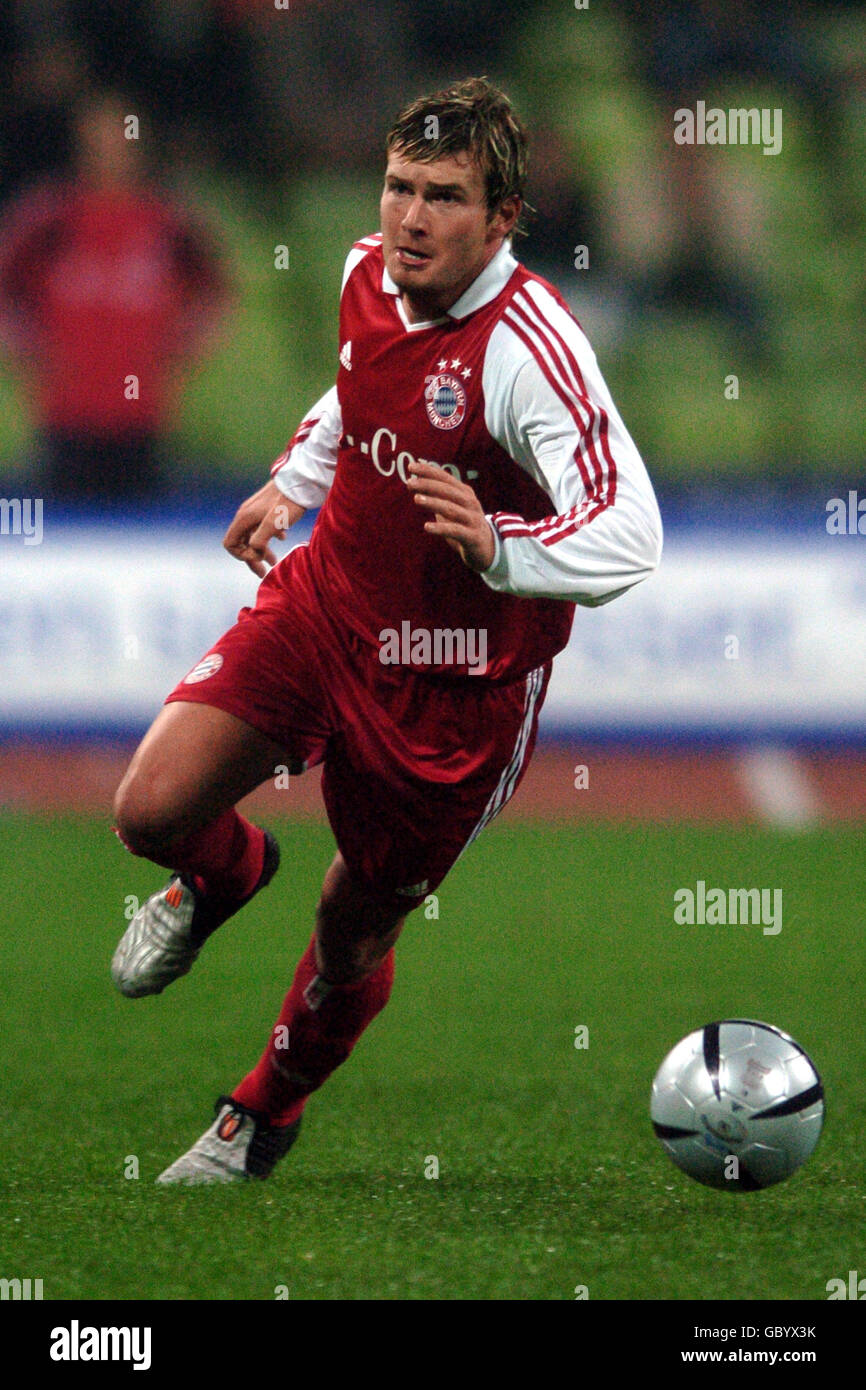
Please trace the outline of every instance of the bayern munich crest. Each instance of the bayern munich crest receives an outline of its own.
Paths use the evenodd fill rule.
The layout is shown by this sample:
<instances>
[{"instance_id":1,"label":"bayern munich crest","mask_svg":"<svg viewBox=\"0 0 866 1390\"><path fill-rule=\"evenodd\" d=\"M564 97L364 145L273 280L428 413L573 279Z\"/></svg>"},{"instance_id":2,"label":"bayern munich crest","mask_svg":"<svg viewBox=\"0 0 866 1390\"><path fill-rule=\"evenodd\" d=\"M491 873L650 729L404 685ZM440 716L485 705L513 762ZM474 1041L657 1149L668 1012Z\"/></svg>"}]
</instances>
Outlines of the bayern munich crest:
<instances>
[{"instance_id":1,"label":"bayern munich crest","mask_svg":"<svg viewBox=\"0 0 866 1390\"><path fill-rule=\"evenodd\" d=\"M453 429L460 424L464 417L466 408L466 394L463 386L457 377L448 373L441 373L426 377L425 388L425 401L428 418L435 427L447 430Z\"/></svg>"},{"instance_id":2,"label":"bayern munich crest","mask_svg":"<svg viewBox=\"0 0 866 1390\"><path fill-rule=\"evenodd\" d=\"M221 669L224 660L220 653L212 653L199 662L185 678L183 683L191 684L198 683L207 679Z\"/></svg>"}]
</instances>

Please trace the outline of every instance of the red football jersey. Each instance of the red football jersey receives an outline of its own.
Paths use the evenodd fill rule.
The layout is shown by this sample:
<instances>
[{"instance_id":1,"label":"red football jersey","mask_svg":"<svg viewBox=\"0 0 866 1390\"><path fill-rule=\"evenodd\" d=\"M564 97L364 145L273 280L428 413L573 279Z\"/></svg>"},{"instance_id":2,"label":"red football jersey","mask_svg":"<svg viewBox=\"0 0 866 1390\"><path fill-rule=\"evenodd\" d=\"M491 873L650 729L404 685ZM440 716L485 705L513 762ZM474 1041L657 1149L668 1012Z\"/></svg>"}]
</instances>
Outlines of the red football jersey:
<instances>
[{"instance_id":1,"label":"red football jersey","mask_svg":"<svg viewBox=\"0 0 866 1390\"><path fill-rule=\"evenodd\" d=\"M505 244L449 312L431 323L409 323L396 287L385 269L378 235L357 243L347 262L340 312L340 363L336 385L300 427L272 471L284 493L305 507L324 502L310 541L311 570L323 603L340 623L388 659L436 674L508 683L547 663L568 641L576 602L595 605L621 593L655 568L661 541L657 507L645 469L602 381L589 345L559 294L515 260ZM408 465L415 459L437 464L472 486L495 532L497 557L483 575L470 570L442 538L424 531L426 516L406 486ZM436 634L464 634L465 643L436 640Z\"/></svg>"}]
</instances>

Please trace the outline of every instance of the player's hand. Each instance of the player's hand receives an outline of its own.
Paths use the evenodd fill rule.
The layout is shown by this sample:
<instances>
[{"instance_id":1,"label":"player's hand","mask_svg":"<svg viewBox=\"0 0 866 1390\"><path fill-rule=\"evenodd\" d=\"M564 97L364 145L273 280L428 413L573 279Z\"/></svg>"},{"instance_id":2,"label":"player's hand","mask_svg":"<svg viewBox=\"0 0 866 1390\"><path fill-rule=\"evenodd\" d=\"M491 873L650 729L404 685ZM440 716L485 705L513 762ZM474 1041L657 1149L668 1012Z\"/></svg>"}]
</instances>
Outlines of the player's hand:
<instances>
[{"instance_id":1,"label":"player's hand","mask_svg":"<svg viewBox=\"0 0 866 1390\"><path fill-rule=\"evenodd\" d=\"M236 558L246 563L257 576L262 577L267 573L268 567L276 564L277 558L269 543L273 538L284 539L286 531L304 515L305 509L287 498L271 480L263 487L242 503L225 535L223 543L226 550Z\"/></svg>"},{"instance_id":2,"label":"player's hand","mask_svg":"<svg viewBox=\"0 0 866 1390\"><path fill-rule=\"evenodd\" d=\"M415 496L415 503L432 514L423 527L427 532L443 537L458 553L468 568L480 572L492 565L496 550L493 532L474 490L447 471L435 465L417 461L410 464L408 486Z\"/></svg>"}]
</instances>

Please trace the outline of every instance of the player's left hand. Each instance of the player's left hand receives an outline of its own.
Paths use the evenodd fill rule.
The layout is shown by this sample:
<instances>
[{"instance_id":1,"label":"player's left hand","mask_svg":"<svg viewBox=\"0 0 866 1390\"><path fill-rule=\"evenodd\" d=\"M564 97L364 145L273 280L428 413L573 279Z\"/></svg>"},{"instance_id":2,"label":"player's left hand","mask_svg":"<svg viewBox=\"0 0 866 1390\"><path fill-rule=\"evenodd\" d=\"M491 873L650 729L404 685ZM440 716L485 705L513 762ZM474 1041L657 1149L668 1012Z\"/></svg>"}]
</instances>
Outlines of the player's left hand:
<instances>
[{"instance_id":1,"label":"player's left hand","mask_svg":"<svg viewBox=\"0 0 866 1390\"><path fill-rule=\"evenodd\" d=\"M493 561L496 551L492 528L473 489L442 468L428 463L415 461L408 466L409 477L407 485L414 494L416 504L433 514L423 527L427 532L443 537L470 569L480 572L489 568Z\"/></svg>"}]
</instances>

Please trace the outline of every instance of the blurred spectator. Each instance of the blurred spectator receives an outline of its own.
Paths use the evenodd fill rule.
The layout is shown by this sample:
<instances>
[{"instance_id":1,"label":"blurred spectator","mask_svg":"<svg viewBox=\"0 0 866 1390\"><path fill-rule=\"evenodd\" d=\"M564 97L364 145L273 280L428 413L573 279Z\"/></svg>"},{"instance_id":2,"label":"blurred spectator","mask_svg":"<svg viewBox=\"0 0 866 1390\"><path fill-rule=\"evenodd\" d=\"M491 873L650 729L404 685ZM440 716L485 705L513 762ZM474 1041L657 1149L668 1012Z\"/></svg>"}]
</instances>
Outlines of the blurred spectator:
<instances>
[{"instance_id":1,"label":"blurred spectator","mask_svg":"<svg viewBox=\"0 0 866 1390\"><path fill-rule=\"evenodd\" d=\"M644 75L664 106L670 129L675 108L693 108L700 98L714 106L714 94L721 90L753 91L755 82L763 82L765 92L795 91L813 105L820 104L820 82L805 39L806 6L799 0L741 0L735 7L722 0L665 0L650 7L628 0L627 8L641 38L640 51L644 56ZM699 145L668 146L665 179L681 234L675 254L664 267L653 267L636 291L641 306L711 309L727 320L742 348L761 355L766 350L770 308L751 254L764 217L744 162L722 161Z\"/></svg>"},{"instance_id":2,"label":"blurred spectator","mask_svg":"<svg viewBox=\"0 0 866 1390\"><path fill-rule=\"evenodd\" d=\"M161 142L197 164L209 154L240 178L266 180L277 172L270 167L272 135L264 121L264 112L253 66L255 47L250 30L251 17L272 18L271 33L288 35L288 12L276 10L272 0L249 0L239 4L221 0L136 0L134 22L130 23L130 0L65 0L76 36L86 52L92 77L98 85L118 89L139 98L152 111ZM291 24L295 23L299 0L291 0Z\"/></svg>"},{"instance_id":3,"label":"blurred spectator","mask_svg":"<svg viewBox=\"0 0 866 1390\"><path fill-rule=\"evenodd\" d=\"M74 113L75 179L42 183L18 199L8 213L0 243L0 332L27 384L42 437L46 488L53 497L100 499L141 497L157 491L161 483L157 442L167 425L181 372L203 348L227 304L227 279L207 236L191 218L149 187L144 177L136 119L115 95L85 97Z\"/></svg>"}]
</instances>

